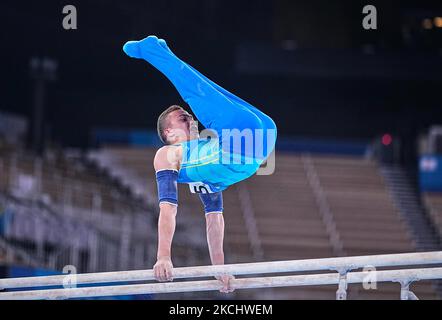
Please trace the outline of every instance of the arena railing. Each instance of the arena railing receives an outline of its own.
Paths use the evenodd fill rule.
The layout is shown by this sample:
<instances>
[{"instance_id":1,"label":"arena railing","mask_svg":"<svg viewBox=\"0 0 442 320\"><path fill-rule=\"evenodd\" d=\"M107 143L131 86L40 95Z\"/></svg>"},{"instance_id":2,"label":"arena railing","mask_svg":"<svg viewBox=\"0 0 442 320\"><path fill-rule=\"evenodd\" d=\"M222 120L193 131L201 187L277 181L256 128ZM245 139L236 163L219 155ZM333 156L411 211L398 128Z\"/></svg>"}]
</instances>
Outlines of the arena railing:
<instances>
[{"instance_id":1,"label":"arena railing","mask_svg":"<svg viewBox=\"0 0 442 320\"><path fill-rule=\"evenodd\" d=\"M433 267L442 264L442 251L428 252L330 258L283 261L278 261L209 266L183 267L173 269L173 279L209 277L227 274L234 275L248 275L331 270L336 272L330 273L272 276L263 276L251 278L237 278L231 281L234 289L329 285L338 285L336 299L344 301L347 297L347 285L355 283L376 282L398 282L401 286L400 296L402 300L416 300L416 296L410 289L411 283L423 280L442 279L442 267ZM0 292L0 299L61 299L114 296L164 293L218 290L223 286L219 280L185 281L136 284L125 284L129 282L135 282L155 280L153 270L133 270L125 271L78 274L69 274L50 276L11 278L0 279L0 289L35 288L33 290ZM377 267L401 267L401 269L377 271ZM46 286L64 286L60 289L39 289ZM81 284L96 284L90 287L77 287ZM412 266L422 266L418 268L409 268ZM113 285L100 286L105 283ZM363 271L352 271L363 268Z\"/></svg>"}]
</instances>

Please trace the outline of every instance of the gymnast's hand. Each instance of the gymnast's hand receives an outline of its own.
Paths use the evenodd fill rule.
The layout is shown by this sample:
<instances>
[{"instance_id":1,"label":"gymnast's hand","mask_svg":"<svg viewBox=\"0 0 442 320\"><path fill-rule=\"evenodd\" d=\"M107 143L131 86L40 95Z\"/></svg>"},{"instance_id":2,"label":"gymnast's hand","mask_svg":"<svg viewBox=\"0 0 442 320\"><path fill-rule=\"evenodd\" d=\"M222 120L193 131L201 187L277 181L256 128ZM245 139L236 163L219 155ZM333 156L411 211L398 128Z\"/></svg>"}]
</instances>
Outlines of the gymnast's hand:
<instances>
[{"instance_id":1,"label":"gymnast's hand","mask_svg":"<svg viewBox=\"0 0 442 320\"><path fill-rule=\"evenodd\" d=\"M225 275L221 276L216 276L216 279L222 282L223 286L219 291L223 293L230 293L234 291L235 290L232 286L232 285L231 281L235 279L234 276L230 275Z\"/></svg>"},{"instance_id":2,"label":"gymnast's hand","mask_svg":"<svg viewBox=\"0 0 442 320\"><path fill-rule=\"evenodd\" d=\"M153 268L154 272L155 279L161 282L169 281L173 281L173 277L172 273L173 265L170 257L159 257L157 261Z\"/></svg>"}]
</instances>

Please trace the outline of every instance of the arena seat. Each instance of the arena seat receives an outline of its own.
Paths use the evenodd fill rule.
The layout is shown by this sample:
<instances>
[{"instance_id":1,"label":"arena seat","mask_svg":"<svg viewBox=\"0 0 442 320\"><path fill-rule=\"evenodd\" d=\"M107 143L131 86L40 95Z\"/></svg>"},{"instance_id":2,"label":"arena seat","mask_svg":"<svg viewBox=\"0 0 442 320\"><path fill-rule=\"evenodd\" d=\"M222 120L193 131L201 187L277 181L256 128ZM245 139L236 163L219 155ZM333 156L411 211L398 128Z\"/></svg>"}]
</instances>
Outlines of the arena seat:
<instances>
[{"instance_id":1,"label":"arena seat","mask_svg":"<svg viewBox=\"0 0 442 320\"><path fill-rule=\"evenodd\" d=\"M256 175L231 187L224 191L225 245L226 263L262 261L319 258L336 256L337 252L333 247L324 217L319 208L317 195L311 185L305 166L303 155L279 152L276 156L275 172L271 175ZM355 156L309 155L335 224L336 230L342 243L344 255L363 255L412 252L416 250L410 231L395 207L381 176L375 161ZM93 157L97 159L104 156L109 159L106 166L129 185L138 184L138 189L156 199L155 173L152 164L155 150L151 148L113 147L104 147ZM179 212L177 220L182 216L192 221L195 231L204 242L205 227L202 207L197 196L190 193L187 186L179 185ZM258 297L275 297L285 299L335 299L336 287L323 287L262 289ZM379 284L379 290L368 291L356 286L351 286L348 299L398 299L400 292L398 284ZM256 256L256 247L252 243L253 239L246 222L245 213L240 205L239 188L245 188L249 195L262 256ZM437 297L430 282L413 284L415 294L424 299L432 299ZM255 294L243 289L235 295L240 298L249 298ZM208 255L201 260L209 263ZM125 178L123 171L131 171Z\"/></svg>"},{"instance_id":2,"label":"arena seat","mask_svg":"<svg viewBox=\"0 0 442 320\"><path fill-rule=\"evenodd\" d=\"M436 227L439 233L439 235L442 239L442 192L425 192L423 195L423 201L426 207L430 217L433 223Z\"/></svg>"}]
</instances>

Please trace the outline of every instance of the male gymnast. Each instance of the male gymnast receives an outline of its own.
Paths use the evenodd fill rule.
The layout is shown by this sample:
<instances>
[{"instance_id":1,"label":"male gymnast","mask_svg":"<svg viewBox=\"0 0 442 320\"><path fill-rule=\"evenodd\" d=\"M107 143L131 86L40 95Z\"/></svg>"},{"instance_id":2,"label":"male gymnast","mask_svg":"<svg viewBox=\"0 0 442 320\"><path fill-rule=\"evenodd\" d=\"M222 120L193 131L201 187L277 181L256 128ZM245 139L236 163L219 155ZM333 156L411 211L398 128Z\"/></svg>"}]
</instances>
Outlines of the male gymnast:
<instances>
[{"instance_id":1,"label":"male gymnast","mask_svg":"<svg viewBox=\"0 0 442 320\"><path fill-rule=\"evenodd\" d=\"M153 268L157 281L173 281L171 246L175 230L178 201L177 183L189 184L191 192L199 194L205 212L207 239L212 265L224 264L224 253L223 249L224 227L222 191L228 187L253 175L274 149L276 141L276 125L270 117L248 103L219 86L180 59L170 50L165 41L154 36L150 36L139 41L129 41L123 46L123 50L129 57L143 59L151 64L167 77L177 89L184 101L188 104L198 120L209 132L203 139L200 135L197 123L190 114L178 105L173 105L162 112L158 119L157 128L159 137L165 145L158 150L154 158L154 167L156 175L160 212L158 224L158 242L157 261ZM230 143L231 139L246 132L252 133L253 142L245 146L237 143ZM231 275L215 277L222 282L221 292L232 292Z\"/></svg>"}]
</instances>

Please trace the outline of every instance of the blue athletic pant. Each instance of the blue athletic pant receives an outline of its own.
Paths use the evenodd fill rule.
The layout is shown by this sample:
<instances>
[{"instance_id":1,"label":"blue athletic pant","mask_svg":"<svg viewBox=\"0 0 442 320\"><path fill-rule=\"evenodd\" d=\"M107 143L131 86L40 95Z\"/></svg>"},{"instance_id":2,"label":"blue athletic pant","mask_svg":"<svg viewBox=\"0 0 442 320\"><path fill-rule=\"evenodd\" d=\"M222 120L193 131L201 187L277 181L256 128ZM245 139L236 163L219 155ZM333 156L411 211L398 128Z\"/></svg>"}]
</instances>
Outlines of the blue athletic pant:
<instances>
[{"instance_id":1,"label":"blue athletic pant","mask_svg":"<svg viewBox=\"0 0 442 320\"><path fill-rule=\"evenodd\" d=\"M140 41L130 41L125 44L123 48L124 52L130 57L143 59L151 64L166 76L176 88L183 99L191 108L200 123L206 128L215 130L222 141L222 129L237 129L241 131L245 129L249 129L253 131L257 129L263 129L263 150L255 153L264 155L263 160L268 157L274 147L276 140L276 126L273 120L268 116L250 104L226 90L207 78L199 72L176 56L168 47L165 41L154 36L150 36ZM269 129L275 131L271 141L267 142L267 134L266 133Z\"/></svg>"}]
</instances>

